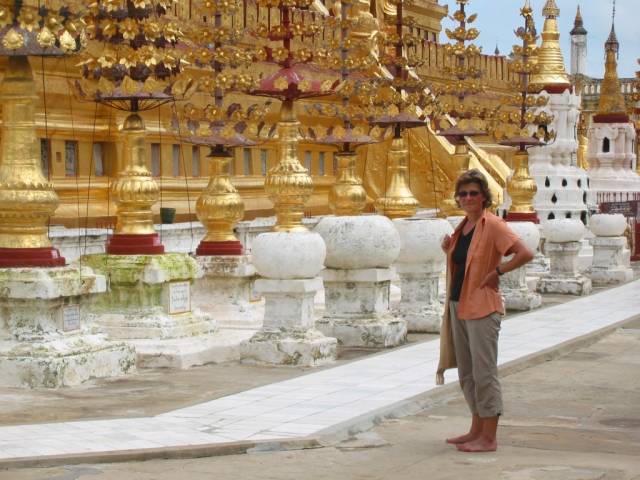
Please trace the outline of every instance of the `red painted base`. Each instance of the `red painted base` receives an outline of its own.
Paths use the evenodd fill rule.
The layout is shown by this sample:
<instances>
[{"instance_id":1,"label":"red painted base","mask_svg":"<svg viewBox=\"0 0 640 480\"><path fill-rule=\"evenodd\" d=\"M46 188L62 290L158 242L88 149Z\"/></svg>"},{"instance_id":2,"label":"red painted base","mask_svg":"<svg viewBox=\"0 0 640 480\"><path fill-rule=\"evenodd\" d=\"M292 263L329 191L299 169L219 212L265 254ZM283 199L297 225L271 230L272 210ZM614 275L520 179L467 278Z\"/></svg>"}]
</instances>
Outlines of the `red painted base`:
<instances>
[{"instance_id":1,"label":"red painted base","mask_svg":"<svg viewBox=\"0 0 640 480\"><path fill-rule=\"evenodd\" d=\"M0 248L0 268L36 267L57 267L66 265L65 258L61 256L58 250L52 247L44 248Z\"/></svg>"},{"instance_id":2,"label":"red painted base","mask_svg":"<svg viewBox=\"0 0 640 480\"><path fill-rule=\"evenodd\" d=\"M539 225L539 219L536 213L513 213L509 212L506 217L506 221L511 222L531 222Z\"/></svg>"},{"instance_id":3,"label":"red painted base","mask_svg":"<svg viewBox=\"0 0 640 480\"><path fill-rule=\"evenodd\" d=\"M243 247L240 241L227 241L223 242L207 241L201 241L196 250L196 255L201 256L228 255L242 255L243 251Z\"/></svg>"},{"instance_id":4,"label":"red painted base","mask_svg":"<svg viewBox=\"0 0 640 480\"><path fill-rule=\"evenodd\" d=\"M636 221L635 229L634 234L634 243L635 247L631 257L631 261L640 261L640 222Z\"/></svg>"},{"instance_id":5,"label":"red painted base","mask_svg":"<svg viewBox=\"0 0 640 480\"><path fill-rule=\"evenodd\" d=\"M108 239L106 247L106 253L116 255L143 255L164 254L164 248L157 233L140 235L122 234L115 234Z\"/></svg>"}]
</instances>

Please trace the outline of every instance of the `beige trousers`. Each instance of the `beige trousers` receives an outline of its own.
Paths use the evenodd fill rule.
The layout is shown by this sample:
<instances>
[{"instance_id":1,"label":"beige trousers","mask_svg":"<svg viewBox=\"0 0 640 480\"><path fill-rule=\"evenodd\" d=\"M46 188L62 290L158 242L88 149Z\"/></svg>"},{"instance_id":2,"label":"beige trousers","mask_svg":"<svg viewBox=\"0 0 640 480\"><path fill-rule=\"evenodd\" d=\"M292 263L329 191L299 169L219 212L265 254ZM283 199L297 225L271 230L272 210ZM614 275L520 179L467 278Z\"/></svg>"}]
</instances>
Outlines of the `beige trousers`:
<instances>
[{"instance_id":1,"label":"beige trousers","mask_svg":"<svg viewBox=\"0 0 640 480\"><path fill-rule=\"evenodd\" d=\"M458 302L450 301L450 318L460 383L465 398L472 413L484 418L497 416L503 413L501 389L497 371L498 338L500 329L501 317L500 313L494 313L481 319L469 320L459 320L457 314Z\"/></svg>"}]
</instances>

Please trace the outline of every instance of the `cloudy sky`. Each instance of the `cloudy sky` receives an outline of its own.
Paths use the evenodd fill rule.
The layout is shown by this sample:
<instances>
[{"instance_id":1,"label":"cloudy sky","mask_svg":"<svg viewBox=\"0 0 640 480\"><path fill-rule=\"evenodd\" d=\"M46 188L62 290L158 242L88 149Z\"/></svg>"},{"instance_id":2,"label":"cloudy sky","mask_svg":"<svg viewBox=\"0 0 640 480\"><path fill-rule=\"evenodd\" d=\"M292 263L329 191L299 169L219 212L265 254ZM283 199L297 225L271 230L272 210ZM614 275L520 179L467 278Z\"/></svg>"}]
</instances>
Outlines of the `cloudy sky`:
<instances>
[{"instance_id":1,"label":"cloudy sky","mask_svg":"<svg viewBox=\"0 0 640 480\"><path fill-rule=\"evenodd\" d=\"M604 45L611 28L611 20L612 0L555 0L561 11L559 22L561 33L561 39L567 72L570 68L570 31L573 27L577 5L580 4L585 27L588 32L588 75L598 78L603 77L604 67ZM515 40L513 29L523 21L519 15L519 8L524 4L524 0L471 0L467 8L470 13L478 13L477 27L481 30L478 44L482 46L485 53L493 53L496 44L504 55L510 51ZM640 70L637 60L640 56L640 0L617 0L616 33L621 46L618 70L621 77L633 77L636 70ZM531 4L536 14L536 24L541 34L544 20L541 13L546 0L531 0ZM441 5L448 5L451 13L457 8L454 0L440 0ZM449 28L453 23L445 19L444 25ZM441 41L447 41L443 33Z\"/></svg>"}]
</instances>

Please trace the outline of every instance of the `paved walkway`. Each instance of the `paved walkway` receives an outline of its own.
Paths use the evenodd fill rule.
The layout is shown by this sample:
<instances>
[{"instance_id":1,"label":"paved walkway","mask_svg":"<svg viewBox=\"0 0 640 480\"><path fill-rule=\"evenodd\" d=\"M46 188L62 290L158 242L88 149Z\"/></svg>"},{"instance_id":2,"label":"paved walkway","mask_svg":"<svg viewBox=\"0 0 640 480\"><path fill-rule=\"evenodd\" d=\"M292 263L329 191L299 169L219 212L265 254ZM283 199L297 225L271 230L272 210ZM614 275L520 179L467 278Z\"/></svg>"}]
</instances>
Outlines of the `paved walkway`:
<instances>
[{"instance_id":1,"label":"paved walkway","mask_svg":"<svg viewBox=\"0 0 640 480\"><path fill-rule=\"evenodd\" d=\"M197 405L146 418L68 422L0 427L0 460L158 448L222 444L230 442L287 439L312 435L352 419L438 388L434 383L439 347L437 340L395 350L341 366L250 390ZM640 280L604 292L505 320L501 333L499 361L501 365L617 324L640 314ZM456 381L455 371L448 371L447 384Z\"/></svg>"}]
</instances>

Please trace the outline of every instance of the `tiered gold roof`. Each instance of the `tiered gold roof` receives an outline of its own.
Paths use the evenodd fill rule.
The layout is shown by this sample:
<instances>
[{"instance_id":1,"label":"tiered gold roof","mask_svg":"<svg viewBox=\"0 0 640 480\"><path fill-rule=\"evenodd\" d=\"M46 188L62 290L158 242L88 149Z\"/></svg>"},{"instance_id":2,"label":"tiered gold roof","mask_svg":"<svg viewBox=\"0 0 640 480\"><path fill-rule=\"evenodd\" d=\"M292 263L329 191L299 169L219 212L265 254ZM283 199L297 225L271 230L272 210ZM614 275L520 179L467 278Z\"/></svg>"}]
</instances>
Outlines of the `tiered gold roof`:
<instances>
[{"instance_id":1,"label":"tiered gold roof","mask_svg":"<svg viewBox=\"0 0 640 480\"><path fill-rule=\"evenodd\" d=\"M557 19L560 14L560 10L557 5L555 0L547 0L542 13L546 17L542 34L542 44L538 52L538 61L539 71L531 77L531 84L551 92L560 92L571 86L568 74L566 73L564 61L559 41L560 36Z\"/></svg>"}]
</instances>

